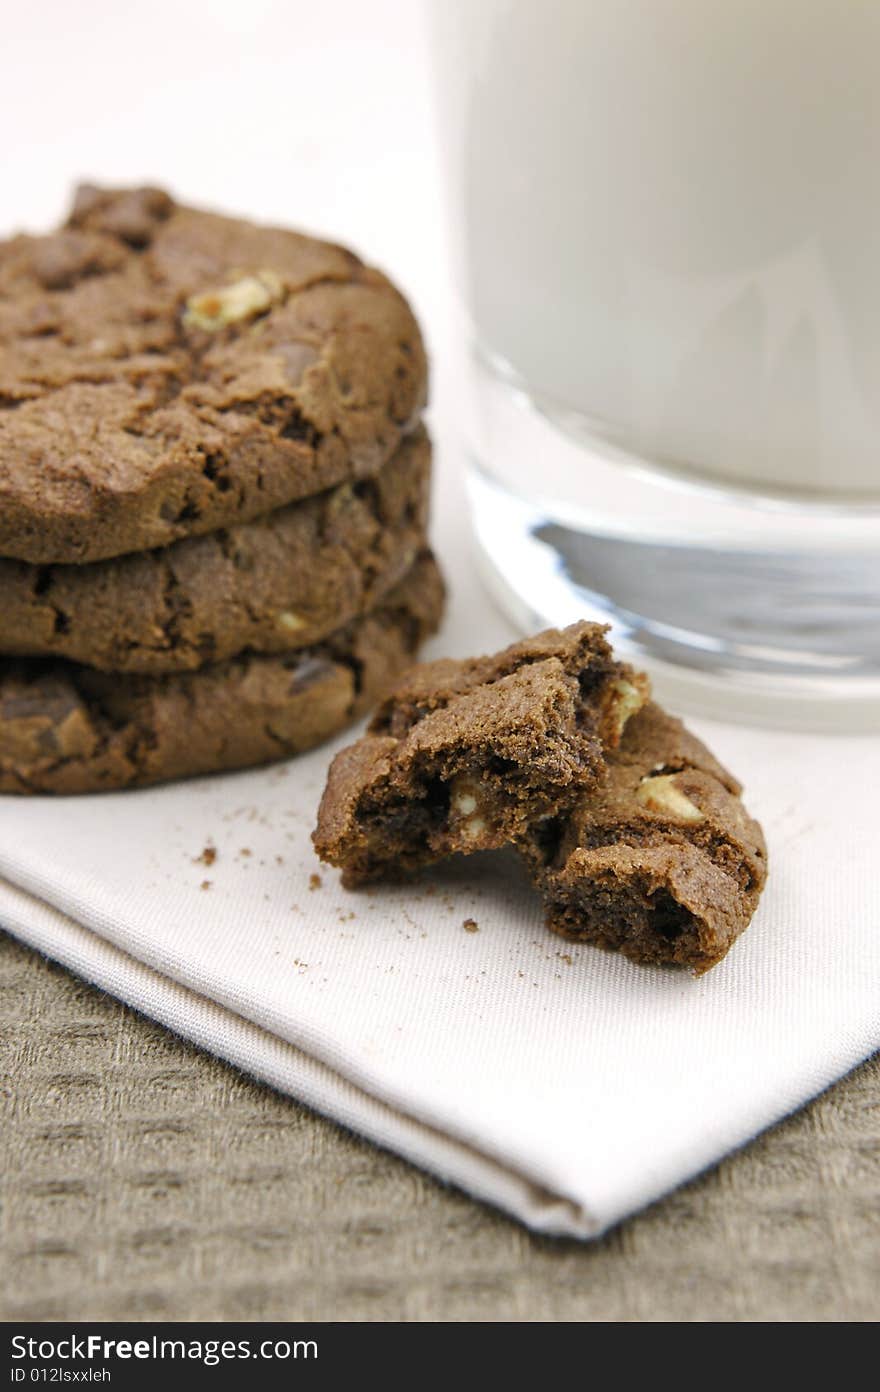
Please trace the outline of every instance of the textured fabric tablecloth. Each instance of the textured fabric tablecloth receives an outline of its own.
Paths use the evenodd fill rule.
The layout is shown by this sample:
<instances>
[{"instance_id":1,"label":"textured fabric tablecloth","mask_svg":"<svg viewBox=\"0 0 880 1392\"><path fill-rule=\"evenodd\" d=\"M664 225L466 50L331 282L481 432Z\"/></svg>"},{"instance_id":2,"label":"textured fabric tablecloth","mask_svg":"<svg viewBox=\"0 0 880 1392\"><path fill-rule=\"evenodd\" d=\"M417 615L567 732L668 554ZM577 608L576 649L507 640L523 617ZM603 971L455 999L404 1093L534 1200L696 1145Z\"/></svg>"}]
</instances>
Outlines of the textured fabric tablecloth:
<instances>
[{"instance_id":1,"label":"textured fabric tablecloth","mask_svg":"<svg viewBox=\"0 0 880 1392\"><path fill-rule=\"evenodd\" d=\"M0 1320L535 1320L711 1321L872 1320L880 1313L880 1054L722 1164L591 1243L539 1236L410 1165L192 1047L0 933L0 1271Z\"/></svg>"}]
</instances>

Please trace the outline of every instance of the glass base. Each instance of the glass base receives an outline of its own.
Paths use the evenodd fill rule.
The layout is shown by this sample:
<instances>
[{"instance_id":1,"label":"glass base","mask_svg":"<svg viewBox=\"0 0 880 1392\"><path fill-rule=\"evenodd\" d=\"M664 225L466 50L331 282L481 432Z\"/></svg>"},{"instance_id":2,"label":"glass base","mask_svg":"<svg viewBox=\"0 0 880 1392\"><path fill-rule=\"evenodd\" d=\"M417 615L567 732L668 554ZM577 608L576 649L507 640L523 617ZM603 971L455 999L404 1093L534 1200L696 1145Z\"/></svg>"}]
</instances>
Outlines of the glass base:
<instances>
[{"instance_id":1,"label":"glass base","mask_svg":"<svg viewBox=\"0 0 880 1392\"><path fill-rule=\"evenodd\" d=\"M782 727L850 731L880 728L880 508L760 497L657 471L601 442L570 433L507 379L483 364L478 370L479 432L469 454L469 483L476 536L486 581L502 607L524 632L585 618L611 623L616 650L651 673L658 698L684 711Z\"/></svg>"}]
</instances>

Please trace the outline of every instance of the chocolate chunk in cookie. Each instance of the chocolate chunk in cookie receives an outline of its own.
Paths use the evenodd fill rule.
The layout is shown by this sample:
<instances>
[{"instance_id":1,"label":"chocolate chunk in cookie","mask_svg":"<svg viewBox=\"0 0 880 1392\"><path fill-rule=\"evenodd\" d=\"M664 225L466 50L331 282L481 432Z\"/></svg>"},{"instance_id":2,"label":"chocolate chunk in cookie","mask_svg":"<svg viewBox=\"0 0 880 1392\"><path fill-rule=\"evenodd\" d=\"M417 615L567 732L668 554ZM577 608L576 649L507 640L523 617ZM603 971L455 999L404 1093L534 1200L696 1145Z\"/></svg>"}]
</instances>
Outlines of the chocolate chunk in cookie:
<instances>
[{"instance_id":1,"label":"chocolate chunk in cookie","mask_svg":"<svg viewBox=\"0 0 880 1392\"><path fill-rule=\"evenodd\" d=\"M48 237L20 235L0 244L0 555L42 564L87 562L149 549L246 521L341 483L375 474L414 425L426 395L426 362L418 327L404 299L384 276L344 249L306 236L181 207L159 189L103 190L89 187L80 192L67 225Z\"/></svg>"},{"instance_id":2,"label":"chocolate chunk in cookie","mask_svg":"<svg viewBox=\"0 0 880 1392\"><path fill-rule=\"evenodd\" d=\"M111 675L61 661L0 661L0 791L16 793L82 793L124 788L281 760L316 745L368 710L389 681L413 660L422 641L437 627L443 606L443 583L430 552L421 554L406 577L375 610L319 644L286 655L240 657L190 673L165 676Z\"/></svg>"},{"instance_id":3,"label":"chocolate chunk in cookie","mask_svg":"<svg viewBox=\"0 0 880 1392\"><path fill-rule=\"evenodd\" d=\"M430 476L430 443L421 427L402 442L395 455L374 477L348 483L250 522L156 550L85 565L38 566L0 558L0 655L61 657L109 672L163 673L192 670L245 652L280 653L312 645L376 606L405 573L424 544Z\"/></svg>"},{"instance_id":4,"label":"chocolate chunk in cookie","mask_svg":"<svg viewBox=\"0 0 880 1392\"><path fill-rule=\"evenodd\" d=\"M343 869L343 882L349 886L374 878L404 874L449 854L497 847L523 834L535 820L570 807L581 792L594 786L603 776L605 750L618 742L625 722L647 697L647 680L615 661L600 626L580 622L562 631L552 630L513 645L497 655L462 661L445 660L415 667L402 678L376 712L366 736L337 755L331 768L313 840L321 858Z\"/></svg>"},{"instance_id":5,"label":"chocolate chunk in cookie","mask_svg":"<svg viewBox=\"0 0 880 1392\"><path fill-rule=\"evenodd\" d=\"M740 785L678 721L651 702L628 723L619 747L608 755L608 782L586 796L563 818L549 818L533 825L519 844L546 903L549 926L564 937L618 951L638 963L684 965L701 974L721 960L753 916L766 876L766 847L760 826L747 814L739 797Z\"/></svg>"}]
</instances>

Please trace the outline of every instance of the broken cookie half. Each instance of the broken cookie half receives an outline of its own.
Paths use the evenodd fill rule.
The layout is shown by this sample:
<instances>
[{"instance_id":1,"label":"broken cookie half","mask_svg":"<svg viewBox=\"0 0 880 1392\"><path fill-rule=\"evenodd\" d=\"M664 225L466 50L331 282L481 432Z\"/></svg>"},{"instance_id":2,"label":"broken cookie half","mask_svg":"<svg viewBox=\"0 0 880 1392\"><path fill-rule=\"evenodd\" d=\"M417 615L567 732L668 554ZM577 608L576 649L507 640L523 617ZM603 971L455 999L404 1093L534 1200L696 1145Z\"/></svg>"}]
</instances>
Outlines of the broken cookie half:
<instances>
[{"instance_id":1,"label":"broken cookie half","mask_svg":"<svg viewBox=\"0 0 880 1392\"><path fill-rule=\"evenodd\" d=\"M753 916L766 876L766 850L761 829L742 806L740 784L682 724L649 700L648 679L615 661L601 627L581 622L513 645L493 657L422 664L405 673L380 706L365 736L335 757L312 839L321 858L341 868L347 888L377 878L395 879L446 856L514 844L544 900L549 927L569 939L595 944L647 965L683 965L699 975L720 961Z\"/></svg>"},{"instance_id":2,"label":"broken cookie half","mask_svg":"<svg viewBox=\"0 0 880 1392\"><path fill-rule=\"evenodd\" d=\"M415 666L396 684L377 711L365 737L338 754L331 767L313 839L320 858L343 869L343 883L349 887L377 878L399 877L450 854L496 848L525 837L537 820L561 815L604 780L606 751L617 747L627 721L648 700L648 679L615 660L600 625L580 623L516 643L497 655L460 661L446 660Z\"/></svg>"},{"instance_id":3,"label":"broken cookie half","mask_svg":"<svg viewBox=\"0 0 880 1392\"><path fill-rule=\"evenodd\" d=\"M749 817L740 799L741 786L682 724L650 702L628 725L618 748L609 754L606 786L582 799L566 816L536 821L519 845L547 907L548 925L564 937L618 951L640 964L681 964L700 974L718 963L751 920L766 878L766 848L760 825Z\"/></svg>"}]
</instances>

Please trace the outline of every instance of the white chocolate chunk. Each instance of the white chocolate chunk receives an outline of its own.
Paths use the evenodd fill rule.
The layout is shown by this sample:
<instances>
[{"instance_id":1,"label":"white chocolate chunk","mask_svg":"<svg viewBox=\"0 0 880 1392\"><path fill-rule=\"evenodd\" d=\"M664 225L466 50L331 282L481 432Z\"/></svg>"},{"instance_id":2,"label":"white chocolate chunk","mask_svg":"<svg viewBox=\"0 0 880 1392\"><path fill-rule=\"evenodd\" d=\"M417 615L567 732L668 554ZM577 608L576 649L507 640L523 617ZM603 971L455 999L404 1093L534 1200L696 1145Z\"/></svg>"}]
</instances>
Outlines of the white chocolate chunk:
<instances>
[{"instance_id":1,"label":"white chocolate chunk","mask_svg":"<svg viewBox=\"0 0 880 1392\"><path fill-rule=\"evenodd\" d=\"M261 271L254 275L247 275L227 286L193 295L187 301L183 321L184 325L212 332L220 329L231 323L248 318L265 311L283 298L283 288L277 276L272 271Z\"/></svg>"},{"instance_id":2,"label":"white chocolate chunk","mask_svg":"<svg viewBox=\"0 0 880 1392\"><path fill-rule=\"evenodd\" d=\"M305 621L300 615L293 611L283 611L278 614L277 622L280 626L285 629L292 632L298 631L307 626Z\"/></svg>"},{"instance_id":3,"label":"white chocolate chunk","mask_svg":"<svg viewBox=\"0 0 880 1392\"><path fill-rule=\"evenodd\" d=\"M477 801L475 797L472 793L465 791L461 791L453 796L452 803L453 810L461 816L466 817L476 811L477 805Z\"/></svg>"},{"instance_id":4,"label":"white chocolate chunk","mask_svg":"<svg viewBox=\"0 0 880 1392\"><path fill-rule=\"evenodd\" d=\"M618 736L622 734L628 720L638 712L646 702L647 696L647 691L622 678L613 683L612 689L614 693L613 711L615 716Z\"/></svg>"},{"instance_id":5,"label":"white chocolate chunk","mask_svg":"<svg viewBox=\"0 0 880 1392\"><path fill-rule=\"evenodd\" d=\"M458 823L458 832L464 839L475 840L486 830L486 823L482 814L477 794L472 783L463 778L453 782L450 791L450 811L453 817Z\"/></svg>"},{"instance_id":6,"label":"white chocolate chunk","mask_svg":"<svg viewBox=\"0 0 880 1392\"><path fill-rule=\"evenodd\" d=\"M675 784L676 774L668 774L644 778L636 792L637 799L650 810L661 812L685 822L695 823L704 819L704 814Z\"/></svg>"},{"instance_id":7,"label":"white chocolate chunk","mask_svg":"<svg viewBox=\"0 0 880 1392\"><path fill-rule=\"evenodd\" d=\"M470 817L461 824L461 834L468 839L477 839L485 829L486 824L483 818L479 815L475 815Z\"/></svg>"}]
</instances>

